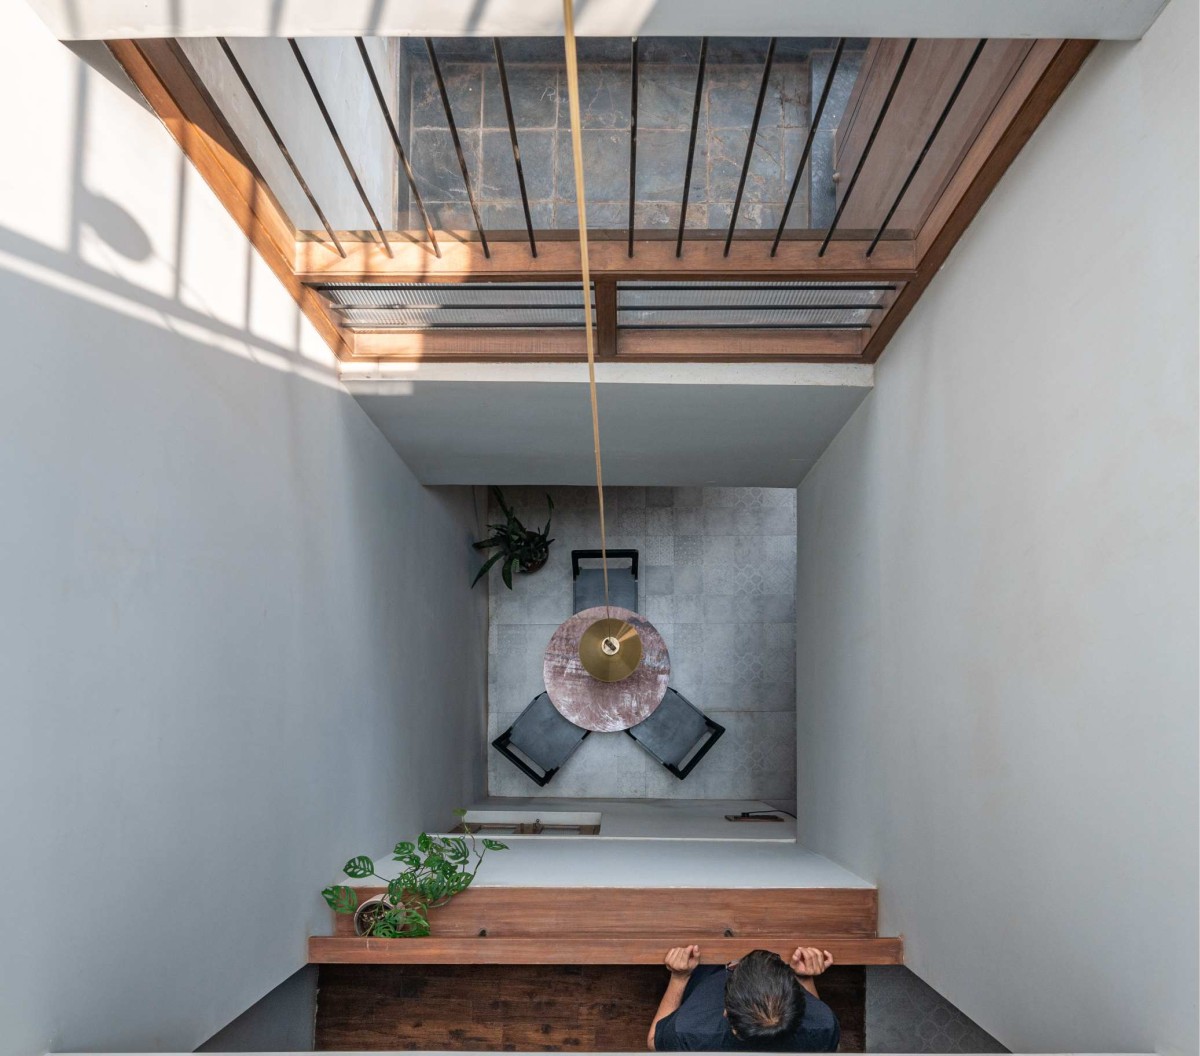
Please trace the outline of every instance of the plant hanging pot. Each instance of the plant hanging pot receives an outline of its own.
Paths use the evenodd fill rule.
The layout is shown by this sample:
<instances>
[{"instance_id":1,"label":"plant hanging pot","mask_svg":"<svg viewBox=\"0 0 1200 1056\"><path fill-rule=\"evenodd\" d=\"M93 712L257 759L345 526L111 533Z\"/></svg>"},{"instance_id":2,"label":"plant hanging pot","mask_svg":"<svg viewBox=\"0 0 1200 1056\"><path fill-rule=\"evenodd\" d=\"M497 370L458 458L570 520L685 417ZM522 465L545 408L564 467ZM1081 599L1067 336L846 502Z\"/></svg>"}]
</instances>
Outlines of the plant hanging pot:
<instances>
[{"instance_id":1,"label":"plant hanging pot","mask_svg":"<svg viewBox=\"0 0 1200 1056\"><path fill-rule=\"evenodd\" d=\"M521 562L519 568L520 572L524 574L531 574L538 571L546 564L548 557L544 557L530 562Z\"/></svg>"},{"instance_id":2,"label":"plant hanging pot","mask_svg":"<svg viewBox=\"0 0 1200 1056\"><path fill-rule=\"evenodd\" d=\"M386 895L378 895L367 899L360 903L354 913L353 922L356 935L361 936L367 934L376 917L393 908Z\"/></svg>"}]
</instances>

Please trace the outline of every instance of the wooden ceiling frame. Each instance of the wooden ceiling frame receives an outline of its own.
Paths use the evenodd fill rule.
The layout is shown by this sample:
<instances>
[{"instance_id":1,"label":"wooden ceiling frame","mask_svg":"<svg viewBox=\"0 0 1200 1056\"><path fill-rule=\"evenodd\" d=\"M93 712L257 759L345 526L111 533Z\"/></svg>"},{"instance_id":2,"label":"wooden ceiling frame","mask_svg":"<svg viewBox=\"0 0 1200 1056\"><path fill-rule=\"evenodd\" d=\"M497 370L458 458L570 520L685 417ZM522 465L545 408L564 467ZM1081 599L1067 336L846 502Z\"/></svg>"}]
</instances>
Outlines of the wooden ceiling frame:
<instances>
[{"instance_id":1,"label":"wooden ceiling frame","mask_svg":"<svg viewBox=\"0 0 1200 1056\"><path fill-rule=\"evenodd\" d=\"M876 362L990 193L1092 50L1095 41L1037 40L1032 46L914 238L881 240L868 257L869 237L838 237L821 256L819 238L785 239L772 258L768 239L756 232L733 242L727 256L719 239L687 239L677 259L673 239L649 237L634 240L632 257L624 237L592 240L589 261L595 283L598 355L632 362L709 361ZM580 281L579 244L551 237L541 241L536 259L524 241L491 241L488 258L479 244L455 232L438 232L439 258L429 242L393 233L390 255L375 241L343 241L344 257L331 245L297 233L177 44L169 39L109 41L109 49L229 212L339 360L512 361L571 361L585 359L582 332L552 330L377 332L349 330L311 283ZM904 285L870 329L835 331L733 329L630 330L617 327L616 284L621 281L895 281Z\"/></svg>"}]
</instances>

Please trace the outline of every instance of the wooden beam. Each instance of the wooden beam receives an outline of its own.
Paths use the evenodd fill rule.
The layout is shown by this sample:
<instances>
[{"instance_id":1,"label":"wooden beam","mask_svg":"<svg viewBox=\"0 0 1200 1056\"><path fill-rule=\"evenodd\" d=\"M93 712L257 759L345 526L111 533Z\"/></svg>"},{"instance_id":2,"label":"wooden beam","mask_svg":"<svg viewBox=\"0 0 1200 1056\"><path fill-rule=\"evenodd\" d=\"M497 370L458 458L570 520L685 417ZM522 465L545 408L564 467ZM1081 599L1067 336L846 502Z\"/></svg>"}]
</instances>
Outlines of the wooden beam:
<instances>
[{"instance_id":1,"label":"wooden beam","mask_svg":"<svg viewBox=\"0 0 1200 1056\"><path fill-rule=\"evenodd\" d=\"M616 356L604 354L609 361L638 362L699 361L712 362L860 362L864 330L763 330L726 328L675 330L619 330L616 334ZM587 360L584 332L565 329L495 330L445 330L423 331L355 331L352 360L419 362L488 361L530 362Z\"/></svg>"},{"instance_id":2,"label":"wooden beam","mask_svg":"<svg viewBox=\"0 0 1200 1056\"><path fill-rule=\"evenodd\" d=\"M617 318L617 285L612 279L594 279L596 342L596 356L609 359L617 354L618 329Z\"/></svg>"},{"instance_id":3,"label":"wooden beam","mask_svg":"<svg viewBox=\"0 0 1200 1056\"><path fill-rule=\"evenodd\" d=\"M775 281L804 280L852 281L907 280L915 274L917 262L915 241L902 240L882 241L869 259L866 254L870 239L834 240L823 258L818 257L819 240L785 240L772 259L769 239L737 239L726 258L720 241L685 241L682 258L676 258L673 243L652 238L635 242L634 256L630 259L624 241L591 241L589 260L593 278L611 280L711 281L716 280ZM330 244L300 240L295 247L295 272L302 281L313 283L331 281L372 282L580 281L580 252L577 242L540 241L538 258L531 258L527 244L490 242L491 259L485 259L478 244L454 240L449 234L438 234L443 258L436 258L428 244L393 241L394 258L389 258L380 246L367 242L345 242L346 258L341 258Z\"/></svg>"},{"instance_id":4,"label":"wooden beam","mask_svg":"<svg viewBox=\"0 0 1200 1056\"><path fill-rule=\"evenodd\" d=\"M218 111L176 43L163 39L109 41L109 49L231 216L338 358L346 358L352 354L352 344L329 311L323 298L296 278L293 268L296 232Z\"/></svg>"},{"instance_id":5,"label":"wooden beam","mask_svg":"<svg viewBox=\"0 0 1200 1056\"><path fill-rule=\"evenodd\" d=\"M923 225L917 239L920 261L916 277L905 285L889 311L882 317L865 347L864 359L876 363L894 334L946 260L951 251L1007 169L1077 72L1096 43L1092 41L1038 41L1033 47L990 118Z\"/></svg>"},{"instance_id":6,"label":"wooden beam","mask_svg":"<svg viewBox=\"0 0 1200 1056\"><path fill-rule=\"evenodd\" d=\"M839 330L725 328L654 330L625 329L618 333L618 358L625 361L661 361L702 360L708 362L735 361L770 361L821 362L837 359L856 361L860 359L866 330L851 329Z\"/></svg>"},{"instance_id":7,"label":"wooden beam","mask_svg":"<svg viewBox=\"0 0 1200 1056\"><path fill-rule=\"evenodd\" d=\"M619 936L623 941L640 934L657 936L678 931L710 940L723 937L786 936L810 934L848 938L868 938L876 936L878 892L873 888L610 888L472 887L430 914L430 924L438 938L474 938L485 932L490 938L526 938ZM353 938L352 918L345 914L331 914L337 934ZM381 886L354 887L360 901L385 892Z\"/></svg>"},{"instance_id":8,"label":"wooden beam","mask_svg":"<svg viewBox=\"0 0 1200 1056\"><path fill-rule=\"evenodd\" d=\"M360 331L355 333L353 360L412 362L496 361L525 362L586 360L585 336L582 330L554 329L448 330L418 331Z\"/></svg>"},{"instance_id":9,"label":"wooden beam","mask_svg":"<svg viewBox=\"0 0 1200 1056\"><path fill-rule=\"evenodd\" d=\"M699 944L702 963L725 964L755 949L769 949L788 959L799 943L829 950L837 965L890 965L903 963L903 940L899 938L853 938L812 935L762 936L752 939L714 938L687 933L611 937L459 938L378 939L313 936L308 941L308 964L592 964L661 965L666 951L674 945Z\"/></svg>"}]
</instances>

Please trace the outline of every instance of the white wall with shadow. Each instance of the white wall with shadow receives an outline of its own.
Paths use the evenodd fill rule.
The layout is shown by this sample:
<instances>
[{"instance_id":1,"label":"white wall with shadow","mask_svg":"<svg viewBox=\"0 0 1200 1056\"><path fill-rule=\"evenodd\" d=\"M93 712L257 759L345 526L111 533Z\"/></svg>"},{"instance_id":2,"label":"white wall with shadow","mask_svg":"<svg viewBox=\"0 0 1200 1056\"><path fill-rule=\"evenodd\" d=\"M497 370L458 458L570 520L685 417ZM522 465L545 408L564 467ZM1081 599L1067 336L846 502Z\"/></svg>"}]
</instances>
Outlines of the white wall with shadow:
<instances>
[{"instance_id":1,"label":"white wall with shadow","mask_svg":"<svg viewBox=\"0 0 1200 1056\"><path fill-rule=\"evenodd\" d=\"M424 488L338 381L330 354L151 112L59 44L22 2L2 2L0 131L13 149L0 167L0 508L0 548L6 566L0 591L0 842L11 870L79 909L48 913L38 899L10 901L0 946L0 1052L192 1050L305 964L305 936L329 925L319 892L349 855L411 833L481 793L486 671L486 596L468 591L478 516L469 488Z\"/></svg>"}]
</instances>

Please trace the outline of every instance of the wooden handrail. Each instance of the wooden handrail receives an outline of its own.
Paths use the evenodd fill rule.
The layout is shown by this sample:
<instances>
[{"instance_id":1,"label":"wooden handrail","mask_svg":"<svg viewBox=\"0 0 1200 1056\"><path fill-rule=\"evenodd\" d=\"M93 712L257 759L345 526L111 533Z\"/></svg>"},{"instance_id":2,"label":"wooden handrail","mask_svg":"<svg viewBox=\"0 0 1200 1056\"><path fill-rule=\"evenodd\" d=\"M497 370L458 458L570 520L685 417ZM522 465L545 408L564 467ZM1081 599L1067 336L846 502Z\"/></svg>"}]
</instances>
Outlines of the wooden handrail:
<instances>
[{"instance_id":1,"label":"wooden handrail","mask_svg":"<svg viewBox=\"0 0 1200 1056\"><path fill-rule=\"evenodd\" d=\"M669 947L693 943L700 945L702 963L727 963L754 949L768 949L788 958L799 942L831 951L836 965L884 965L904 963L902 938L861 938L806 936L727 938L675 934L592 937L448 938L382 939L314 936L309 939L307 962L317 964L606 964L649 965L661 964Z\"/></svg>"}]
</instances>

